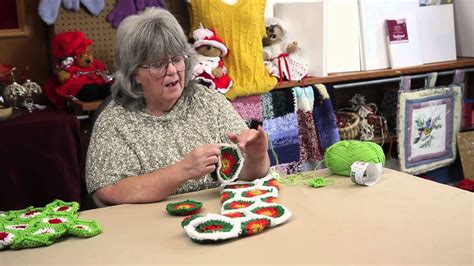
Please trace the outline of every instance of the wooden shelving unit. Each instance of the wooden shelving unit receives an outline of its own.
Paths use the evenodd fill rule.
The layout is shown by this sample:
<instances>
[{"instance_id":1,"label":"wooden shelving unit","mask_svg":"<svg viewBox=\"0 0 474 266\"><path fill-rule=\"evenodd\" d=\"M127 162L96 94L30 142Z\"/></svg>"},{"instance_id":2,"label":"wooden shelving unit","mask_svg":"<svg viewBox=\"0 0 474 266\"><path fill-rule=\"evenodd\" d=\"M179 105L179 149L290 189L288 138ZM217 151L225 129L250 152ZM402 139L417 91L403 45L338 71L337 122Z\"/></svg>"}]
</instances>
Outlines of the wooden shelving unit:
<instances>
[{"instance_id":1,"label":"wooden shelving unit","mask_svg":"<svg viewBox=\"0 0 474 266\"><path fill-rule=\"evenodd\" d=\"M278 84L274 89L283 89L298 86L302 86L314 84L339 83L363 80L402 76L405 75L410 75L438 71L465 68L474 67L474 58L470 57L469 58L461 57L457 60L438 63L428 64L420 66L394 69L388 69L368 71L337 73L331 73L324 77L308 77L300 81L285 81Z\"/></svg>"}]
</instances>

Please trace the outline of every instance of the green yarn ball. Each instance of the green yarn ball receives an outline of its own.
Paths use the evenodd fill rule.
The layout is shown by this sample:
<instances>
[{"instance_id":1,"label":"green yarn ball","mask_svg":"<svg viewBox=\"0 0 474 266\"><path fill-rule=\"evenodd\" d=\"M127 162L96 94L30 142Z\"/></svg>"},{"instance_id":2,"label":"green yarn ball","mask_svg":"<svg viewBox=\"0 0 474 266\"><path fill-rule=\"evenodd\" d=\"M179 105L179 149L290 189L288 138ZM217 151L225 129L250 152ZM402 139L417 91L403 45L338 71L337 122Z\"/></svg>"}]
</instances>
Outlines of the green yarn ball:
<instances>
[{"instance_id":1,"label":"green yarn ball","mask_svg":"<svg viewBox=\"0 0 474 266\"><path fill-rule=\"evenodd\" d=\"M334 174L345 176L350 176L351 166L354 162L358 161L372 163L382 163L383 166L385 162L385 156L382 148L378 144L371 142L352 140L343 140L345 141L340 141L330 146L326 151L324 157L324 162L326 166Z\"/></svg>"}]
</instances>

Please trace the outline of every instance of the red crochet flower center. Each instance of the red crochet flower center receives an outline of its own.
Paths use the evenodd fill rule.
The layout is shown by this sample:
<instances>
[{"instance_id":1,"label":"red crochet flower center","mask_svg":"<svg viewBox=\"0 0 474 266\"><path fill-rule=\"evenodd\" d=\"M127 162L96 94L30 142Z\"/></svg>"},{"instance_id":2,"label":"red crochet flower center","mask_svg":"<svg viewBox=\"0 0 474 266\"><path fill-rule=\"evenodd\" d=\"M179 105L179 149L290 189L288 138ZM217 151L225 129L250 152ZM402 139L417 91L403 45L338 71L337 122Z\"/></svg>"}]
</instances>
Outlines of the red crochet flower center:
<instances>
[{"instance_id":1,"label":"red crochet flower center","mask_svg":"<svg viewBox=\"0 0 474 266\"><path fill-rule=\"evenodd\" d=\"M269 197L264 200L264 201L268 203L274 203L278 202L278 198L273 197Z\"/></svg>"},{"instance_id":2,"label":"red crochet flower center","mask_svg":"<svg viewBox=\"0 0 474 266\"><path fill-rule=\"evenodd\" d=\"M229 205L232 209L236 209L245 208L251 205L251 203L238 201L237 202L233 202Z\"/></svg>"},{"instance_id":3,"label":"red crochet flower center","mask_svg":"<svg viewBox=\"0 0 474 266\"><path fill-rule=\"evenodd\" d=\"M28 227L25 225L15 225L14 228L17 229L25 229Z\"/></svg>"},{"instance_id":4,"label":"red crochet flower center","mask_svg":"<svg viewBox=\"0 0 474 266\"><path fill-rule=\"evenodd\" d=\"M66 211L70 208L67 206L62 206L58 208L57 211Z\"/></svg>"},{"instance_id":5,"label":"red crochet flower center","mask_svg":"<svg viewBox=\"0 0 474 266\"><path fill-rule=\"evenodd\" d=\"M255 189L248 191L245 193L245 197L252 197L262 195L267 193L267 191L266 190L258 189Z\"/></svg>"},{"instance_id":6,"label":"red crochet flower center","mask_svg":"<svg viewBox=\"0 0 474 266\"><path fill-rule=\"evenodd\" d=\"M28 217L29 216L35 215L35 214L39 213L39 211L33 210L34 211L29 211L24 214L24 215Z\"/></svg>"},{"instance_id":7,"label":"red crochet flower center","mask_svg":"<svg viewBox=\"0 0 474 266\"><path fill-rule=\"evenodd\" d=\"M278 217L279 214L278 210L272 207L264 207L266 208L257 209L255 212L260 215L263 215L269 217Z\"/></svg>"},{"instance_id":8,"label":"red crochet flower center","mask_svg":"<svg viewBox=\"0 0 474 266\"><path fill-rule=\"evenodd\" d=\"M0 232L0 241L4 241L10 234L6 232Z\"/></svg>"},{"instance_id":9,"label":"red crochet flower center","mask_svg":"<svg viewBox=\"0 0 474 266\"><path fill-rule=\"evenodd\" d=\"M228 153L223 153L221 156L221 166L222 164L220 171L223 174L227 176L231 174L233 169L235 165L237 160L236 159L232 154Z\"/></svg>"},{"instance_id":10,"label":"red crochet flower center","mask_svg":"<svg viewBox=\"0 0 474 266\"><path fill-rule=\"evenodd\" d=\"M49 219L48 222L50 224L59 224L63 222L61 219L57 218L52 218L54 219Z\"/></svg>"},{"instance_id":11,"label":"red crochet flower center","mask_svg":"<svg viewBox=\"0 0 474 266\"><path fill-rule=\"evenodd\" d=\"M219 231L224 227L221 225L207 225L209 226L205 226L200 229L201 234L202 233L207 232Z\"/></svg>"},{"instance_id":12,"label":"red crochet flower center","mask_svg":"<svg viewBox=\"0 0 474 266\"><path fill-rule=\"evenodd\" d=\"M228 192L224 193L221 195L221 201L224 201L230 197L230 193Z\"/></svg>"},{"instance_id":13,"label":"red crochet flower center","mask_svg":"<svg viewBox=\"0 0 474 266\"><path fill-rule=\"evenodd\" d=\"M229 213L223 215L231 218L236 218L245 217L245 215L243 213L239 212L233 212Z\"/></svg>"},{"instance_id":14,"label":"red crochet flower center","mask_svg":"<svg viewBox=\"0 0 474 266\"><path fill-rule=\"evenodd\" d=\"M264 219L256 219L258 220L249 221L246 225L246 230L248 234L252 234L257 233L261 231L269 226L269 224L268 220Z\"/></svg>"}]
</instances>

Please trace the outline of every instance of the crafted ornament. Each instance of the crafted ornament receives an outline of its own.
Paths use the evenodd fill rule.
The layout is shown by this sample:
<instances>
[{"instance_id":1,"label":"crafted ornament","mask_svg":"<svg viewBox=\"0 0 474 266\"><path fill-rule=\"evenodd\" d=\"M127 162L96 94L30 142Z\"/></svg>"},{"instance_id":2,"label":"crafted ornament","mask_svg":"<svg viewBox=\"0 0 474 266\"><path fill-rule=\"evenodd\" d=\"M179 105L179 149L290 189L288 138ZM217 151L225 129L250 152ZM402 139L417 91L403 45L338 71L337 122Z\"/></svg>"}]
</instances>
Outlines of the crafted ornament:
<instances>
[{"instance_id":1,"label":"crafted ornament","mask_svg":"<svg viewBox=\"0 0 474 266\"><path fill-rule=\"evenodd\" d=\"M211 89L223 94L228 92L231 88L233 84L232 80L227 76L227 68L225 67L222 58L228 55L228 49L222 40L216 34L214 30L205 29L202 26L193 32L193 37L195 41L193 45L197 53L197 63L193 71L193 78L201 81Z\"/></svg>"}]
</instances>

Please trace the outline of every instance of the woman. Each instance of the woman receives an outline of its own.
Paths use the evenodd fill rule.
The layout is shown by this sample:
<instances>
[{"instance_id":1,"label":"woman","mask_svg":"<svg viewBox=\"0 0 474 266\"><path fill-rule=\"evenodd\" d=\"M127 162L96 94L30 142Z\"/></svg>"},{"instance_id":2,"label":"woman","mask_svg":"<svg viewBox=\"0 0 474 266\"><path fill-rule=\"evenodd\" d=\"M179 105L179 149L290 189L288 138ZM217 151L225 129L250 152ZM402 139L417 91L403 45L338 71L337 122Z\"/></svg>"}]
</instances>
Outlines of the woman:
<instances>
[{"instance_id":1,"label":"woman","mask_svg":"<svg viewBox=\"0 0 474 266\"><path fill-rule=\"evenodd\" d=\"M217 94L191 81L194 55L183 31L177 21L168 11L152 7L137 15L127 17L120 25L117 32L115 57L117 69L115 74L116 80L112 88L113 100L101 114L94 127L88 151L86 167L86 179L88 189L98 206L128 203L143 203L160 201L172 194L183 193L218 186L218 182L204 177L215 170L220 152L220 143L236 143L246 157L239 179L251 180L265 176L269 168L268 147L267 138L263 129L249 129L224 96Z\"/></svg>"}]
</instances>

